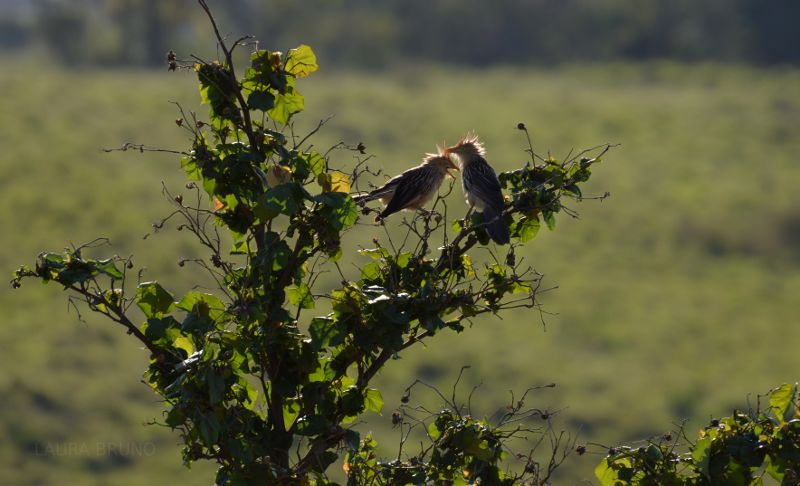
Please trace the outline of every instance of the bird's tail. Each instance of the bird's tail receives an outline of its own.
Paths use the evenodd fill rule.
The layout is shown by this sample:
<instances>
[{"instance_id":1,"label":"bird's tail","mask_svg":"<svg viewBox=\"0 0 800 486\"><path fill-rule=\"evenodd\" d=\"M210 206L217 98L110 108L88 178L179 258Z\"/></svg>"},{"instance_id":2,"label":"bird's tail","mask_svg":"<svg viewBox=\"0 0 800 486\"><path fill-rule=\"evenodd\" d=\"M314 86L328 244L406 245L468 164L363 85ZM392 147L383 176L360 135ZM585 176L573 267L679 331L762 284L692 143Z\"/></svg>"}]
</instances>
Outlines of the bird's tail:
<instances>
[{"instance_id":1,"label":"bird's tail","mask_svg":"<svg viewBox=\"0 0 800 486\"><path fill-rule=\"evenodd\" d=\"M352 196L353 201L357 203L365 203L373 200L379 197L371 193L364 193L366 194L361 194Z\"/></svg>"},{"instance_id":2,"label":"bird's tail","mask_svg":"<svg viewBox=\"0 0 800 486\"><path fill-rule=\"evenodd\" d=\"M483 217L486 224L486 231L494 242L499 245L509 244L510 240L510 231L502 215L502 210L488 205L483 209Z\"/></svg>"}]
</instances>

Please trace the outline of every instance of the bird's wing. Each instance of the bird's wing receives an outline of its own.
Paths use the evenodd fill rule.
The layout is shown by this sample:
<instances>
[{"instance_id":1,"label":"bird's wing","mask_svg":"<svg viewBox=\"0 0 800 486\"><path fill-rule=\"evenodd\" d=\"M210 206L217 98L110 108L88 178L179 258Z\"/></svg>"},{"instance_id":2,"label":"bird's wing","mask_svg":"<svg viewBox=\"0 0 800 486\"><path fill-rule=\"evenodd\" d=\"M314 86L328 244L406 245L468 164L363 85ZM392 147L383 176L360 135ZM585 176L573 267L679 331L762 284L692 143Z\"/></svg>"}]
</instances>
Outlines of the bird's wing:
<instances>
[{"instance_id":1,"label":"bird's wing","mask_svg":"<svg viewBox=\"0 0 800 486\"><path fill-rule=\"evenodd\" d=\"M488 205L492 205L496 208L502 208L504 204L502 193L499 181L495 172L492 168L482 157L470 164L463 172L462 176L465 191L472 194Z\"/></svg>"},{"instance_id":2,"label":"bird's wing","mask_svg":"<svg viewBox=\"0 0 800 486\"><path fill-rule=\"evenodd\" d=\"M438 174L435 168L427 166L411 168L399 176L394 194L384 210L381 214L382 218L406 208L425 194L431 191L431 187L435 182Z\"/></svg>"}]
</instances>

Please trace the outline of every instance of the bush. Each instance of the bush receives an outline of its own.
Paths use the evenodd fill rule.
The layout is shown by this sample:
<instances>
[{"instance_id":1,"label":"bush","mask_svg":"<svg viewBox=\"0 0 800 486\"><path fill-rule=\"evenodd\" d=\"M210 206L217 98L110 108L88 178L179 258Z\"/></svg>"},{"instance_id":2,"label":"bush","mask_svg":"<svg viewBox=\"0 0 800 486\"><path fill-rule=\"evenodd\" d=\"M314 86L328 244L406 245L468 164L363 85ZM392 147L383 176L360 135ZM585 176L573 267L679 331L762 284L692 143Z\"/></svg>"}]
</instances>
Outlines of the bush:
<instances>
[{"instance_id":1,"label":"bush","mask_svg":"<svg viewBox=\"0 0 800 486\"><path fill-rule=\"evenodd\" d=\"M324 123L303 137L294 134L291 121L305 106L296 82L318 70L316 55L306 44L285 53L260 49L249 54L249 66L241 72L234 67L234 53L248 38L225 42L204 0L198 0L214 28L222 60L186 62L169 52L169 69L192 69L198 78L202 102L210 107L208 120L181 108L177 125L191 135L191 147L181 154L188 194L167 192L175 209L156 225L156 231L177 220L177 229L192 235L209 253L209 259L180 261L201 266L217 286L217 293L194 290L178 297L156 281L142 281L130 257L92 258L96 244L40 254L34 267L21 266L11 283L18 288L25 277L57 282L91 309L117 323L149 349L150 359L145 381L165 400L164 424L181 433L185 464L207 459L218 463L217 484L329 484L327 468L343 455L350 484L453 481L508 485L527 480L544 484L569 450L560 436L548 428L524 429L515 422L535 416L547 419L539 410L524 408L525 398L512 401L508 413L495 422L476 419L453 399L423 422L431 443L418 454L392 461L378 461L374 439L361 436L351 425L362 414L382 411L381 391L369 386L375 376L397 353L446 331L462 332L471 317L536 307L539 275L517 262L514 248L533 239L542 223L553 229L567 198L581 200L580 188L609 146L598 147L562 161L537 156L529 144L530 164L499 176L508 194L502 216L511 229L512 245L480 267L469 251L491 244L480 212L448 224L447 215L431 212L403 222L407 230L405 245L376 240L360 253L369 259L357 280L346 280L337 263L343 252L342 237L367 211L351 199L350 190L369 169L366 157L349 170L336 166L331 154L338 148L364 155L365 147L340 144L323 153L315 150L309 141ZM508 440L528 432L550 437L551 449L542 464L529 452L517 472L502 469ZM319 294L318 277L330 268L343 276L338 288ZM329 304L330 312L307 318L322 300ZM137 307L146 322L135 324ZM143 146L127 145L123 149L151 150ZM402 413L392 418L403 424Z\"/></svg>"}]
</instances>

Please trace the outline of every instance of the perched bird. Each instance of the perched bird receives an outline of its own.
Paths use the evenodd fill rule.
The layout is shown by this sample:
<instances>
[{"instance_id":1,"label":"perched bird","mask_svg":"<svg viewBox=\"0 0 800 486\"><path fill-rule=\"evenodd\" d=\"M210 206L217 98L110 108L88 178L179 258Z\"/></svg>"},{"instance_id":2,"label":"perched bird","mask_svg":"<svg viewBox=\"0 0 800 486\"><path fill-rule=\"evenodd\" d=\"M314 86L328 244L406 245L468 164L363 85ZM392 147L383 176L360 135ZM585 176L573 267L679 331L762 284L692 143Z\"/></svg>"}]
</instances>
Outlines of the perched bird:
<instances>
[{"instance_id":1,"label":"perched bird","mask_svg":"<svg viewBox=\"0 0 800 486\"><path fill-rule=\"evenodd\" d=\"M465 197L468 204L471 208L482 212L487 232L494 242L501 245L509 243L510 239L509 229L503 217L504 200L499 181L495 172L485 159L485 149L476 136L469 136L464 138L455 145L445 149L444 153L457 159L462 173L462 184Z\"/></svg>"},{"instance_id":2,"label":"perched bird","mask_svg":"<svg viewBox=\"0 0 800 486\"><path fill-rule=\"evenodd\" d=\"M376 223L390 215L404 209L419 210L435 196L446 175L451 175L447 170L452 169L459 170L458 166L453 163L448 156L443 153L427 154L420 165L409 169L387 181L384 185L366 194L353 197L356 202L362 204L379 198L386 207L375 219Z\"/></svg>"}]
</instances>

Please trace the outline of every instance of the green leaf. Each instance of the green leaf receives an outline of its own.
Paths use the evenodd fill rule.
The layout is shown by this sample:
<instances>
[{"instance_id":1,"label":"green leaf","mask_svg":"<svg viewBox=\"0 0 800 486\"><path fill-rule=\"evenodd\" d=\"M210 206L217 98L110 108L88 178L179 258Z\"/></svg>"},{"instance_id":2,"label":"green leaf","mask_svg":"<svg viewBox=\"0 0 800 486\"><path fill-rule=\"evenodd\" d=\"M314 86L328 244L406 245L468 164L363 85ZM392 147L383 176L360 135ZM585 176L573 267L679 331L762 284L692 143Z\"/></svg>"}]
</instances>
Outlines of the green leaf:
<instances>
[{"instance_id":1,"label":"green leaf","mask_svg":"<svg viewBox=\"0 0 800 486\"><path fill-rule=\"evenodd\" d=\"M323 204L332 208L340 208L344 206L346 199L347 195L342 193L325 192L320 194L313 197L313 200L321 204Z\"/></svg>"},{"instance_id":2,"label":"green leaf","mask_svg":"<svg viewBox=\"0 0 800 486\"><path fill-rule=\"evenodd\" d=\"M244 378L240 378L240 384L234 385L235 388L241 396L240 401L241 399L246 409L254 411L257 411L258 400L257 402L258 395L258 391L249 383ZM242 391L245 393L242 395Z\"/></svg>"},{"instance_id":3,"label":"green leaf","mask_svg":"<svg viewBox=\"0 0 800 486\"><path fill-rule=\"evenodd\" d=\"M797 391L795 386L787 382L771 392L769 400L770 408L778 419L783 423L794 418L794 401L796 398Z\"/></svg>"},{"instance_id":4,"label":"green leaf","mask_svg":"<svg viewBox=\"0 0 800 486\"><path fill-rule=\"evenodd\" d=\"M317 176L325 170L325 161L324 157L320 154L316 152L312 152L307 155L306 159L313 174Z\"/></svg>"},{"instance_id":5,"label":"green leaf","mask_svg":"<svg viewBox=\"0 0 800 486\"><path fill-rule=\"evenodd\" d=\"M258 90L250 93L247 100L247 105L252 109L264 111L270 111L274 106L276 97L267 90Z\"/></svg>"},{"instance_id":6,"label":"green leaf","mask_svg":"<svg viewBox=\"0 0 800 486\"><path fill-rule=\"evenodd\" d=\"M372 411L379 414L381 413L384 402L380 391L376 389L369 388L365 390L364 399L364 403L367 411Z\"/></svg>"},{"instance_id":7,"label":"green leaf","mask_svg":"<svg viewBox=\"0 0 800 486\"><path fill-rule=\"evenodd\" d=\"M322 317L318 317L311 320L309 327L309 332L312 342L312 346L315 351L319 351L323 348L330 346L335 347L343 342L344 337L333 319Z\"/></svg>"},{"instance_id":8,"label":"green leaf","mask_svg":"<svg viewBox=\"0 0 800 486\"><path fill-rule=\"evenodd\" d=\"M326 450L321 452L314 455L314 460L310 469L319 473L323 473L328 467L338 459L338 455L334 452Z\"/></svg>"},{"instance_id":9,"label":"green leaf","mask_svg":"<svg viewBox=\"0 0 800 486\"><path fill-rule=\"evenodd\" d=\"M209 395L209 399L212 405L219 403L224 396L225 388L225 380L217 371L212 368L209 368L206 373L206 382L208 386Z\"/></svg>"},{"instance_id":10,"label":"green leaf","mask_svg":"<svg viewBox=\"0 0 800 486\"><path fill-rule=\"evenodd\" d=\"M174 429L176 427L181 425L185 422L186 418L184 411L180 408L176 406L171 409L167 414L166 418L165 423Z\"/></svg>"},{"instance_id":11,"label":"green leaf","mask_svg":"<svg viewBox=\"0 0 800 486\"><path fill-rule=\"evenodd\" d=\"M217 127L224 124L224 120L229 120L238 124L241 120L241 114L238 107L234 101L236 97L235 93L238 88L230 71L219 63L215 62L208 64L196 64L196 70L200 84L200 92L202 104L211 104L211 117Z\"/></svg>"},{"instance_id":12,"label":"green leaf","mask_svg":"<svg viewBox=\"0 0 800 486\"><path fill-rule=\"evenodd\" d=\"M250 253L249 244L248 240L242 240L234 243L229 254L234 255L240 254L241 255L246 255Z\"/></svg>"},{"instance_id":13,"label":"green leaf","mask_svg":"<svg viewBox=\"0 0 800 486\"><path fill-rule=\"evenodd\" d=\"M344 436L343 440L347 448L351 451L356 451L359 449L360 439L360 435L356 430L348 429L344 431Z\"/></svg>"},{"instance_id":14,"label":"green leaf","mask_svg":"<svg viewBox=\"0 0 800 486\"><path fill-rule=\"evenodd\" d=\"M397 266L402 269L406 268L412 256L413 255L409 252L405 252L398 255L397 254L396 262Z\"/></svg>"},{"instance_id":15,"label":"green leaf","mask_svg":"<svg viewBox=\"0 0 800 486\"><path fill-rule=\"evenodd\" d=\"M445 323L437 313L432 313L420 317L420 322L423 328L431 332L435 332L444 327Z\"/></svg>"},{"instance_id":16,"label":"green leaf","mask_svg":"<svg viewBox=\"0 0 800 486\"><path fill-rule=\"evenodd\" d=\"M122 272L117 268L113 259L108 259L95 262L95 267L101 272L112 277L117 279L121 279L124 277Z\"/></svg>"},{"instance_id":17,"label":"green leaf","mask_svg":"<svg viewBox=\"0 0 800 486\"><path fill-rule=\"evenodd\" d=\"M308 45L302 44L298 47L290 50L288 53L285 69L285 71L297 77L304 77L318 70L317 59L312 49Z\"/></svg>"},{"instance_id":18,"label":"green leaf","mask_svg":"<svg viewBox=\"0 0 800 486\"><path fill-rule=\"evenodd\" d=\"M438 427L437 422L434 421L429 424L427 428L427 432L431 439L435 441L436 440L441 436L441 432Z\"/></svg>"},{"instance_id":19,"label":"green leaf","mask_svg":"<svg viewBox=\"0 0 800 486\"><path fill-rule=\"evenodd\" d=\"M301 283L299 286L291 287L286 290L287 296L290 302L297 307L303 309L309 309L314 308L314 299L309 288L305 283Z\"/></svg>"},{"instance_id":20,"label":"green leaf","mask_svg":"<svg viewBox=\"0 0 800 486\"><path fill-rule=\"evenodd\" d=\"M196 423L198 431L202 440L206 446L210 448L214 446L219 438L221 427L221 425L219 421L213 413L207 413L200 416L199 420Z\"/></svg>"},{"instance_id":21,"label":"green leaf","mask_svg":"<svg viewBox=\"0 0 800 486\"><path fill-rule=\"evenodd\" d=\"M544 211L543 214L545 222L549 230L552 231L555 229L555 223L556 225L555 217L555 213L552 211Z\"/></svg>"},{"instance_id":22,"label":"green leaf","mask_svg":"<svg viewBox=\"0 0 800 486\"><path fill-rule=\"evenodd\" d=\"M194 157L189 156L181 159L181 166L184 170L186 174L189 179L197 181L202 180L202 172L196 161Z\"/></svg>"},{"instance_id":23,"label":"green leaf","mask_svg":"<svg viewBox=\"0 0 800 486\"><path fill-rule=\"evenodd\" d=\"M389 251L382 247L371 249L361 249L357 252L363 255L366 255L375 260L382 258L387 258L389 255Z\"/></svg>"},{"instance_id":24,"label":"green leaf","mask_svg":"<svg viewBox=\"0 0 800 486\"><path fill-rule=\"evenodd\" d=\"M361 278L365 280L376 280L380 277L381 273L381 267L378 262L370 262L362 268Z\"/></svg>"},{"instance_id":25,"label":"green leaf","mask_svg":"<svg viewBox=\"0 0 800 486\"><path fill-rule=\"evenodd\" d=\"M187 354L189 356L193 354L195 350L194 346L191 340L185 336L181 336L174 339L173 345L175 348L184 350Z\"/></svg>"},{"instance_id":26,"label":"green leaf","mask_svg":"<svg viewBox=\"0 0 800 486\"><path fill-rule=\"evenodd\" d=\"M357 221L359 212L356 204L352 199L348 197L342 207L336 211L339 218L336 225L337 229L344 229L350 227Z\"/></svg>"},{"instance_id":27,"label":"green leaf","mask_svg":"<svg viewBox=\"0 0 800 486\"><path fill-rule=\"evenodd\" d=\"M341 409L344 414L350 416L355 416L364 410L364 398L357 388L355 386L351 386L342 394L341 401Z\"/></svg>"},{"instance_id":28,"label":"green leaf","mask_svg":"<svg viewBox=\"0 0 800 486\"><path fill-rule=\"evenodd\" d=\"M539 230L541 225L537 216L524 216L512 224L511 230L513 235L519 238L520 242L525 243L535 238Z\"/></svg>"},{"instance_id":29,"label":"green leaf","mask_svg":"<svg viewBox=\"0 0 800 486\"><path fill-rule=\"evenodd\" d=\"M297 417L299 416L300 408L299 404L293 400L287 400L284 405L283 412L284 424L287 430L291 427Z\"/></svg>"},{"instance_id":30,"label":"green leaf","mask_svg":"<svg viewBox=\"0 0 800 486\"><path fill-rule=\"evenodd\" d=\"M274 106L268 113L269 117L281 125L286 125L293 115L304 110L304 98L299 92L295 90L293 86L288 86L284 93L280 93L275 97Z\"/></svg>"},{"instance_id":31,"label":"green leaf","mask_svg":"<svg viewBox=\"0 0 800 486\"><path fill-rule=\"evenodd\" d=\"M263 198L255 208L256 215L261 219L265 221L272 219L281 214L292 216L299 210L303 195L297 183L285 183L270 189L264 194Z\"/></svg>"},{"instance_id":32,"label":"green leaf","mask_svg":"<svg viewBox=\"0 0 800 486\"><path fill-rule=\"evenodd\" d=\"M599 481L601 486L622 486L623 483L619 482L619 477L617 469L616 469L611 466L612 462L630 465L630 461L626 459L614 461L609 457L602 460L595 469L595 475Z\"/></svg>"},{"instance_id":33,"label":"green leaf","mask_svg":"<svg viewBox=\"0 0 800 486\"><path fill-rule=\"evenodd\" d=\"M167 291L156 281L144 282L138 286L135 301L147 318L159 318L171 311L174 305L174 297Z\"/></svg>"},{"instance_id":34,"label":"green leaf","mask_svg":"<svg viewBox=\"0 0 800 486\"><path fill-rule=\"evenodd\" d=\"M226 307L218 297L212 294L194 291L190 291L176 304L176 308L186 311L209 317L217 322L225 313Z\"/></svg>"},{"instance_id":35,"label":"green leaf","mask_svg":"<svg viewBox=\"0 0 800 486\"><path fill-rule=\"evenodd\" d=\"M764 459L764 466L765 470L771 477L777 481L781 482L784 478L785 474L785 469L783 461L779 459L773 460L770 454L767 454Z\"/></svg>"},{"instance_id":36,"label":"green leaf","mask_svg":"<svg viewBox=\"0 0 800 486\"><path fill-rule=\"evenodd\" d=\"M310 415L312 416L302 417L296 421L296 434L304 436L312 436L320 434L330 429L331 424L325 417L318 415Z\"/></svg>"},{"instance_id":37,"label":"green leaf","mask_svg":"<svg viewBox=\"0 0 800 486\"><path fill-rule=\"evenodd\" d=\"M167 316L163 318L149 318L145 324L141 327L141 331L150 339L157 342L168 337L167 342L170 345L172 341L171 337L180 335L180 324L176 319L171 316Z\"/></svg>"},{"instance_id":38,"label":"green leaf","mask_svg":"<svg viewBox=\"0 0 800 486\"><path fill-rule=\"evenodd\" d=\"M699 472L708 479L711 479L711 474L709 469L710 459L710 449L713 439L711 436L707 435L697 441L692 448L691 456Z\"/></svg>"}]
</instances>

